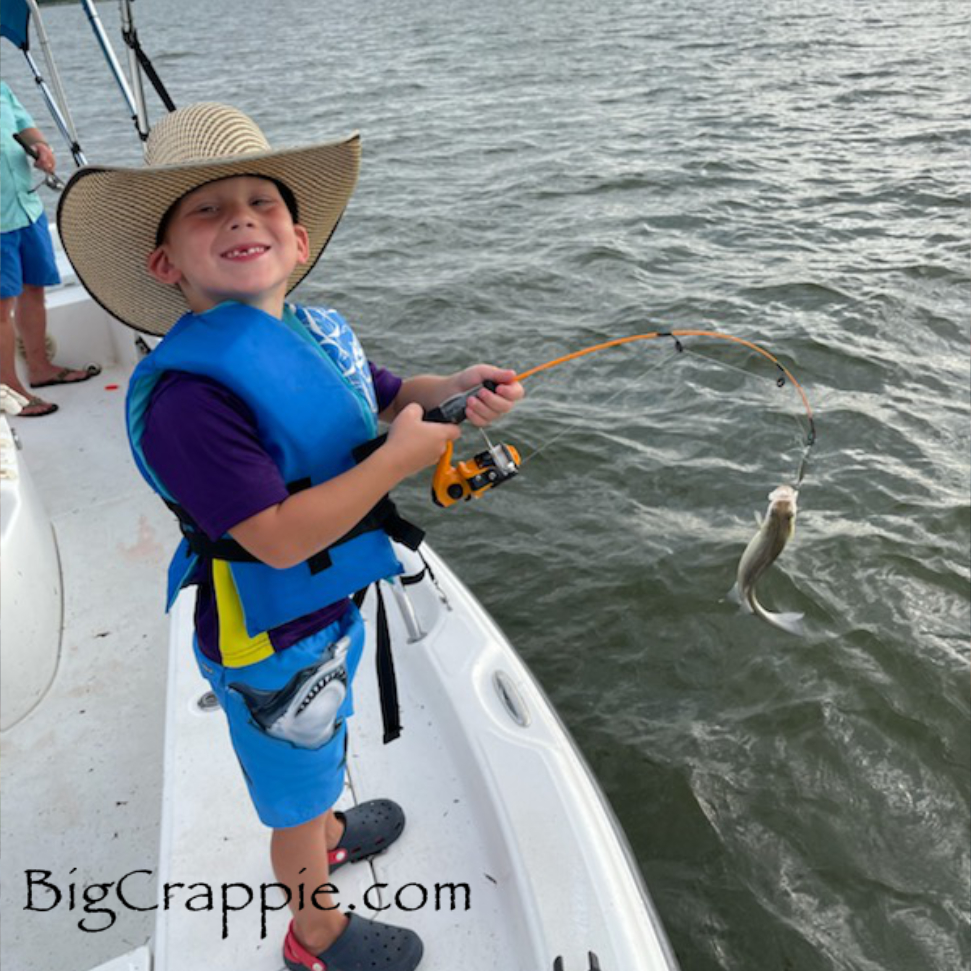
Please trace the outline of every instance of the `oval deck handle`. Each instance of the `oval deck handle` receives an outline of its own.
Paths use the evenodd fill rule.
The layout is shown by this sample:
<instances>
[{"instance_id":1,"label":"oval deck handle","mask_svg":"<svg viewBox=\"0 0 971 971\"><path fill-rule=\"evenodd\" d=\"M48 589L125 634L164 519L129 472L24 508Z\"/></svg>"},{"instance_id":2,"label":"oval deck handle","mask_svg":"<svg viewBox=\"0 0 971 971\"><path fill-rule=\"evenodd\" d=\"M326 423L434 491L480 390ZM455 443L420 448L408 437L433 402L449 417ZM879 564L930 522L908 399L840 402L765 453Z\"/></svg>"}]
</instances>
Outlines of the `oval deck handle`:
<instances>
[{"instance_id":1,"label":"oval deck handle","mask_svg":"<svg viewBox=\"0 0 971 971\"><path fill-rule=\"evenodd\" d=\"M493 674L493 683L503 707L515 723L521 727L527 727L531 721L529 710L520 693L509 676L503 671L499 670Z\"/></svg>"}]
</instances>

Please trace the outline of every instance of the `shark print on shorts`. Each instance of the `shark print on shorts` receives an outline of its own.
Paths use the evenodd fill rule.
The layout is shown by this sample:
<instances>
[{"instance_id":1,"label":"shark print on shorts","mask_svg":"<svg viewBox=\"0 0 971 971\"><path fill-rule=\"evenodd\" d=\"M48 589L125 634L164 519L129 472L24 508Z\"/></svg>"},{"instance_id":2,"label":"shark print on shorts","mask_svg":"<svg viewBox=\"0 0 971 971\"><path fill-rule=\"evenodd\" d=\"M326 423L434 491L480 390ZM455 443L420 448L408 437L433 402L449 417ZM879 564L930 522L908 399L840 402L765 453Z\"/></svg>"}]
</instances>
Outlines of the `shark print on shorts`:
<instances>
[{"instance_id":1,"label":"shark print on shorts","mask_svg":"<svg viewBox=\"0 0 971 971\"><path fill-rule=\"evenodd\" d=\"M300 670L282 688L272 691L257 689L241 683L233 683L228 685L244 699L254 724L271 737L286 741L299 748L316 749L327 743L333 736L341 722L338 713L347 695L348 678L345 660L352 641L345 635L326 652L319 663Z\"/></svg>"}]
</instances>

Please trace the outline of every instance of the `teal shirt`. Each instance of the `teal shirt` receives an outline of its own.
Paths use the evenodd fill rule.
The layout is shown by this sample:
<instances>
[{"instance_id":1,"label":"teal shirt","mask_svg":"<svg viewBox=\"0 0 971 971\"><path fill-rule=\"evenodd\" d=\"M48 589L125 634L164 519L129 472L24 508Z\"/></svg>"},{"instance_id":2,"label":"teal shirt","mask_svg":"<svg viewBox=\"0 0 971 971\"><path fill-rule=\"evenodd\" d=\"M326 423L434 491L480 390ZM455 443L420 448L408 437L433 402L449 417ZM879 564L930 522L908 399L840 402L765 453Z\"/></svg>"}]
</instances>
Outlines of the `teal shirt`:
<instances>
[{"instance_id":1,"label":"teal shirt","mask_svg":"<svg viewBox=\"0 0 971 971\"><path fill-rule=\"evenodd\" d=\"M26 227L38 219L44 212L43 204L36 192L31 192L34 175L33 162L14 139L13 135L27 128L35 127L32 119L5 82L0 82L0 231L6 232Z\"/></svg>"}]
</instances>

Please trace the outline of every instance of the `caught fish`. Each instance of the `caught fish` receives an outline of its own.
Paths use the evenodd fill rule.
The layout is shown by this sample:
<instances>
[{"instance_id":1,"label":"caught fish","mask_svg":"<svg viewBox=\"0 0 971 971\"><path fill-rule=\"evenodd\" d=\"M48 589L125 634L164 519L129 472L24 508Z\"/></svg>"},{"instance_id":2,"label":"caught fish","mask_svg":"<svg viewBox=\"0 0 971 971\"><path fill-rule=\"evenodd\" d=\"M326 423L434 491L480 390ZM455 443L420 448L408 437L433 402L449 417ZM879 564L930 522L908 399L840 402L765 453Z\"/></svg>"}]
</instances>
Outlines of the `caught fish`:
<instances>
[{"instance_id":1,"label":"caught fish","mask_svg":"<svg viewBox=\"0 0 971 971\"><path fill-rule=\"evenodd\" d=\"M775 613L766 610L756 598L756 586L760 578L781 554L795 530L797 491L789 486L780 486L769 494L769 505L764 519L759 521L759 530L747 545L738 565L736 583L729 597L741 604L742 608L756 615L779 629L798 635L804 634L803 613Z\"/></svg>"}]
</instances>

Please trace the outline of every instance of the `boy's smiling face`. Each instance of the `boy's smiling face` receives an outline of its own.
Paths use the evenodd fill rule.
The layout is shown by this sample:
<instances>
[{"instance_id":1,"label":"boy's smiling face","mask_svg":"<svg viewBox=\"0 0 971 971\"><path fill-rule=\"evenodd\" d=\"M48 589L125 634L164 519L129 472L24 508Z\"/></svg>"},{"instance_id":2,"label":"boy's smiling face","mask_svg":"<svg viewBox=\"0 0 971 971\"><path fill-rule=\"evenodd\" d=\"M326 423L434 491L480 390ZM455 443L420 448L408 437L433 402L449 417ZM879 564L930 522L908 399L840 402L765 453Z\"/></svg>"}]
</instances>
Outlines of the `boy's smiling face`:
<instances>
[{"instance_id":1,"label":"boy's smiling face","mask_svg":"<svg viewBox=\"0 0 971 971\"><path fill-rule=\"evenodd\" d=\"M192 312L201 313L227 300L235 300L281 317L289 277L297 265L306 262L310 253L307 231L295 222L277 186L270 180L252 176L235 176L204 185L181 198L168 219L164 240L148 259L149 272L162 283L180 286Z\"/></svg>"}]
</instances>

